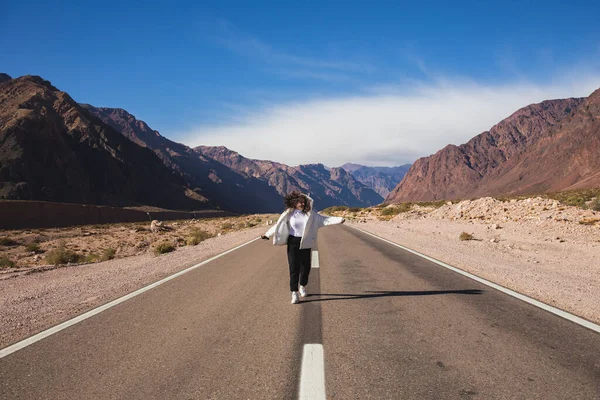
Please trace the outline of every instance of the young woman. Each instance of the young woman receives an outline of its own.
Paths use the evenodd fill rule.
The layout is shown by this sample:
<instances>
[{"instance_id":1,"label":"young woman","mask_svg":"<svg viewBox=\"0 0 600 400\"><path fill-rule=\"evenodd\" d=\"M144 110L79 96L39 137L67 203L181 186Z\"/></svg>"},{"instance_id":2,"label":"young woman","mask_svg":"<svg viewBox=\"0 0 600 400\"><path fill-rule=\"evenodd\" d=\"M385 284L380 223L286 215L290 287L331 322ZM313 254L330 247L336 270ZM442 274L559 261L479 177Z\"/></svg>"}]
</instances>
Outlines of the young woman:
<instances>
[{"instance_id":1,"label":"young woman","mask_svg":"<svg viewBox=\"0 0 600 400\"><path fill-rule=\"evenodd\" d=\"M273 237L273 245L287 245L287 250L290 278L290 289L292 293L292 304L297 304L300 297L306 297L306 287L311 267L311 249L316 248L318 229L324 226L343 223L346 219L339 217L325 217L313 211L313 199L308 196L297 191L294 191L284 197L286 209L279 218L276 224L269 229L261 238L266 239Z\"/></svg>"}]
</instances>

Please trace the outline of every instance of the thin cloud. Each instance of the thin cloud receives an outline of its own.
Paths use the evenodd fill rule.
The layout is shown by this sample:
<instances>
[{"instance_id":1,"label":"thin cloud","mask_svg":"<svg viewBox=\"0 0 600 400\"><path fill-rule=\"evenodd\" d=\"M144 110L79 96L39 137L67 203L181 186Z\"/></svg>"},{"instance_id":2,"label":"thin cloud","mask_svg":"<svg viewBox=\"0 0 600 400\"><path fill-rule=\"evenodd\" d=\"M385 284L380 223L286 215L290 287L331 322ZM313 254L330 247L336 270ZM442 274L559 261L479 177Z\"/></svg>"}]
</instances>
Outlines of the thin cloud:
<instances>
[{"instance_id":1,"label":"thin cloud","mask_svg":"<svg viewBox=\"0 0 600 400\"><path fill-rule=\"evenodd\" d=\"M563 81L545 85L520 83L492 86L480 84L467 80L438 80L433 83L420 83L403 91L395 86L362 95L329 98L268 106L255 111L240 121L218 126L200 126L182 135L183 141L191 146L206 145L223 145L249 158L271 160L293 165L319 162L329 166L337 166L349 161L362 164L391 166L414 162L416 158L432 154L449 144L459 145L491 127L521 107L548 99L587 96L600 86L600 71L563 71Z\"/></svg>"},{"instance_id":2,"label":"thin cloud","mask_svg":"<svg viewBox=\"0 0 600 400\"><path fill-rule=\"evenodd\" d=\"M270 45L256 37L240 32L228 21L219 20L219 33L213 36L214 41L225 48L241 56L257 60L268 65L278 67L277 71L281 74L285 66L291 69L284 74L291 77L310 78L321 80L347 80L347 74L367 74L376 71L375 67L366 63L360 63L344 60L326 60L305 56L300 56L275 49ZM305 68L301 72L300 68Z\"/></svg>"},{"instance_id":3,"label":"thin cloud","mask_svg":"<svg viewBox=\"0 0 600 400\"><path fill-rule=\"evenodd\" d=\"M349 82L353 80L349 75L340 73L321 72L317 71L297 69L268 69L276 74L285 78L296 79L307 79L318 80L328 82Z\"/></svg>"}]
</instances>

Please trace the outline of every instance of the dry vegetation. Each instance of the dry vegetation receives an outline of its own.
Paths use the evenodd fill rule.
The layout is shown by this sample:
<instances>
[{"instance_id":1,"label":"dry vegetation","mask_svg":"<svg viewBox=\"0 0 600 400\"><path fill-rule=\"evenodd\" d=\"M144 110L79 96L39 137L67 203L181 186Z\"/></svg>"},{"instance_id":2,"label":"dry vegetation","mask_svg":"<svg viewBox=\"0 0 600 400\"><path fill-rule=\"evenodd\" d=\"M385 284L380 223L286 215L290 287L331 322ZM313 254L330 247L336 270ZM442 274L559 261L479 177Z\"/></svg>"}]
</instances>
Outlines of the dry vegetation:
<instances>
[{"instance_id":1,"label":"dry vegetation","mask_svg":"<svg viewBox=\"0 0 600 400\"><path fill-rule=\"evenodd\" d=\"M51 269L61 265L74 265L92 263L142 254L148 252L158 255L173 251L182 246L194 246L209 238L230 232L248 229L266 223L270 220L276 219L277 215L270 214L191 220L165 221L159 232L151 232L150 223L129 223L98 225L90 225L67 228L11 230L0 230L0 269L4 275L11 272L35 272Z\"/></svg>"},{"instance_id":2,"label":"dry vegetation","mask_svg":"<svg viewBox=\"0 0 600 400\"><path fill-rule=\"evenodd\" d=\"M417 209L432 210L440 207L448 203L452 204L452 202L438 201L434 202L409 202L387 205L383 204L371 207L362 208L358 207L350 208L346 206L336 206L327 208L322 211L325 214L329 215L342 216L350 220L363 220L375 218L381 221L388 221L400 214L408 212Z\"/></svg>"},{"instance_id":3,"label":"dry vegetation","mask_svg":"<svg viewBox=\"0 0 600 400\"><path fill-rule=\"evenodd\" d=\"M344 206L329 207L322 212L326 214L345 217L351 221L366 221L370 219L376 219L380 221L389 221L400 214L407 213L427 214L441 207L460 203L460 201L446 201L442 200L431 202L407 202L395 204L381 204L376 206L363 208L351 208ZM495 200L506 203L513 203L529 199L555 200L560 204L559 211L563 211L569 206L577 207L583 210L600 211L600 188L594 188L590 189L572 190L553 193L547 193L536 195L525 195L496 197ZM591 225L600 224L600 219L596 218L584 218L579 223L583 225ZM486 219L486 215L480 215L478 219ZM549 211L547 207L544 211Z\"/></svg>"}]
</instances>

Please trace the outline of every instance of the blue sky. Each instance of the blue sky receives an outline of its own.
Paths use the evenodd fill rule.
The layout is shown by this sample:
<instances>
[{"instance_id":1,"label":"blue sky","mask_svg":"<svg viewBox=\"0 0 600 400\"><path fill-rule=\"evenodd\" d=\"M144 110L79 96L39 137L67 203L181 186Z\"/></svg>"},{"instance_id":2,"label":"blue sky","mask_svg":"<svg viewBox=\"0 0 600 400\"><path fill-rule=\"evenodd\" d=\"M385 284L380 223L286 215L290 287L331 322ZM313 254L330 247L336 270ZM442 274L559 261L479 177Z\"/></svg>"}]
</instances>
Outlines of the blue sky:
<instances>
[{"instance_id":1,"label":"blue sky","mask_svg":"<svg viewBox=\"0 0 600 400\"><path fill-rule=\"evenodd\" d=\"M0 17L0 71L15 77L27 74L41 75L80 102L101 106L124 108L168 138L190 145L225 145L248 157L270 159L290 164L321 162L331 166L354 162L370 165L399 165L431 154L450 143L463 143L521 107L548 98L586 96L600 86L600 4L594 1L410 2L389 1L269 2L153 2L17 2L8 0Z\"/></svg>"}]
</instances>

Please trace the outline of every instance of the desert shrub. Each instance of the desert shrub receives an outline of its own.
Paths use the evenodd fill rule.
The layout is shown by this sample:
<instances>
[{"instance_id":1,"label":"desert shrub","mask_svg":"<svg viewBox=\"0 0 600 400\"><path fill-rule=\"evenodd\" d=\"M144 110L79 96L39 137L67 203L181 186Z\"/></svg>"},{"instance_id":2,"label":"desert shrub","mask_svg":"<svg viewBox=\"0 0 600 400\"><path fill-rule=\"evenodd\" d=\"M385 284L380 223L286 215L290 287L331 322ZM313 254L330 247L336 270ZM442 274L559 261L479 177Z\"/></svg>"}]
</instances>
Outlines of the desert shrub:
<instances>
[{"instance_id":1,"label":"desert shrub","mask_svg":"<svg viewBox=\"0 0 600 400\"><path fill-rule=\"evenodd\" d=\"M101 256L100 257L100 261L105 261L113 259L115 257L116 251L114 248L108 248L103 251Z\"/></svg>"},{"instance_id":2,"label":"desert shrub","mask_svg":"<svg viewBox=\"0 0 600 400\"><path fill-rule=\"evenodd\" d=\"M202 230L198 228L193 228L188 236L186 240L187 245L192 246L196 245L205 240L209 238L213 237L213 235L206 231Z\"/></svg>"},{"instance_id":3,"label":"desert shrub","mask_svg":"<svg viewBox=\"0 0 600 400\"><path fill-rule=\"evenodd\" d=\"M571 206L584 207L586 203L587 199L583 196L575 194L564 197L563 204Z\"/></svg>"},{"instance_id":4,"label":"desert shrub","mask_svg":"<svg viewBox=\"0 0 600 400\"><path fill-rule=\"evenodd\" d=\"M588 207L586 203L595 198L600 197L600 188L593 188L589 189L579 189L553 193L550 193L546 196L552 199L557 200L563 204L567 205L580 207L584 208Z\"/></svg>"},{"instance_id":5,"label":"desert shrub","mask_svg":"<svg viewBox=\"0 0 600 400\"><path fill-rule=\"evenodd\" d=\"M231 229L233 228L233 224L228 222L229 223L225 223L221 225L221 229Z\"/></svg>"},{"instance_id":6,"label":"desert shrub","mask_svg":"<svg viewBox=\"0 0 600 400\"><path fill-rule=\"evenodd\" d=\"M363 209L359 207L353 207L348 209L349 212L355 212L353 213L359 212Z\"/></svg>"},{"instance_id":7,"label":"desert shrub","mask_svg":"<svg viewBox=\"0 0 600 400\"><path fill-rule=\"evenodd\" d=\"M589 208L594 211L600 211L600 197L597 197L593 199L589 205Z\"/></svg>"},{"instance_id":8,"label":"desert shrub","mask_svg":"<svg viewBox=\"0 0 600 400\"><path fill-rule=\"evenodd\" d=\"M0 269L10 268L14 268L16 263L6 257L4 256L0 256Z\"/></svg>"},{"instance_id":9,"label":"desert shrub","mask_svg":"<svg viewBox=\"0 0 600 400\"><path fill-rule=\"evenodd\" d=\"M253 227L257 225L257 223L250 221L248 221L246 225L246 227Z\"/></svg>"},{"instance_id":10,"label":"desert shrub","mask_svg":"<svg viewBox=\"0 0 600 400\"><path fill-rule=\"evenodd\" d=\"M41 250L40 247L38 243L32 242L33 243L28 243L25 247L28 252L38 253L42 251Z\"/></svg>"},{"instance_id":11,"label":"desert shrub","mask_svg":"<svg viewBox=\"0 0 600 400\"><path fill-rule=\"evenodd\" d=\"M91 253L87 255L81 258L84 263L93 263L99 260L99 255L95 253Z\"/></svg>"},{"instance_id":12,"label":"desert shrub","mask_svg":"<svg viewBox=\"0 0 600 400\"><path fill-rule=\"evenodd\" d=\"M61 243L58 247L54 249L47 252L45 257L45 261L50 264L55 265L65 264L70 263L76 263L82 260L84 258L79 254L67 249L64 243Z\"/></svg>"},{"instance_id":13,"label":"desert shrub","mask_svg":"<svg viewBox=\"0 0 600 400\"><path fill-rule=\"evenodd\" d=\"M0 237L0 246L13 246L18 245L18 242L10 238L6 237Z\"/></svg>"},{"instance_id":14,"label":"desert shrub","mask_svg":"<svg viewBox=\"0 0 600 400\"><path fill-rule=\"evenodd\" d=\"M256 218L256 222L258 223L262 222L262 219L260 218Z\"/></svg>"},{"instance_id":15,"label":"desert shrub","mask_svg":"<svg viewBox=\"0 0 600 400\"><path fill-rule=\"evenodd\" d=\"M459 236L459 238L461 241L472 240L474 239L474 236L466 232L462 232Z\"/></svg>"},{"instance_id":16,"label":"desert shrub","mask_svg":"<svg viewBox=\"0 0 600 400\"><path fill-rule=\"evenodd\" d=\"M348 210L348 207L346 206L333 206L326 208L323 211L322 209L322 213L326 214L330 214L334 212L344 211Z\"/></svg>"},{"instance_id":17,"label":"desert shrub","mask_svg":"<svg viewBox=\"0 0 600 400\"><path fill-rule=\"evenodd\" d=\"M396 215L400 212L398 207L389 207L387 208L386 208L381 211L381 215L386 216Z\"/></svg>"},{"instance_id":18,"label":"desert shrub","mask_svg":"<svg viewBox=\"0 0 600 400\"><path fill-rule=\"evenodd\" d=\"M405 212L409 211L412 207L412 203L399 203L399 204L389 207L385 208L381 211L381 215L384 216L394 216L399 214Z\"/></svg>"},{"instance_id":19,"label":"desert shrub","mask_svg":"<svg viewBox=\"0 0 600 400\"><path fill-rule=\"evenodd\" d=\"M154 251L155 255L158 255L174 251L175 250L175 246L173 244L164 242L159 244L154 248Z\"/></svg>"}]
</instances>

